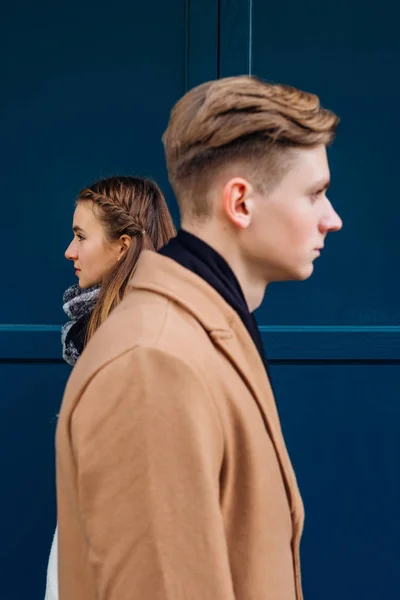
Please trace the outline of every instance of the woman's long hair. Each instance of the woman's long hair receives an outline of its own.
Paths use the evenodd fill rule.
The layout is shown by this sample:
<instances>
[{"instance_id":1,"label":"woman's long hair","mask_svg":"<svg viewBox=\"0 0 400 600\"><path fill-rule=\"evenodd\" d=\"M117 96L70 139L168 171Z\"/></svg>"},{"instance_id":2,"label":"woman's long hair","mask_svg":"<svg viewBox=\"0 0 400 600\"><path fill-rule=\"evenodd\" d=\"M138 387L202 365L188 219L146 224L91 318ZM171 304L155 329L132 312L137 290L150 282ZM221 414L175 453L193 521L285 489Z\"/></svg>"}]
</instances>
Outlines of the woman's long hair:
<instances>
[{"instance_id":1,"label":"woman's long hair","mask_svg":"<svg viewBox=\"0 0 400 600\"><path fill-rule=\"evenodd\" d=\"M103 179L82 190L79 194L76 204L92 201L95 214L103 226L106 238L110 241L118 240L123 234L131 237L132 241L127 251L106 276L102 282L98 300L89 321L86 337L86 343L111 312L122 300L128 283L135 269L139 257L143 249L157 250L167 243L175 234L175 228L164 197L160 189L154 181L146 178L122 176Z\"/></svg>"}]
</instances>

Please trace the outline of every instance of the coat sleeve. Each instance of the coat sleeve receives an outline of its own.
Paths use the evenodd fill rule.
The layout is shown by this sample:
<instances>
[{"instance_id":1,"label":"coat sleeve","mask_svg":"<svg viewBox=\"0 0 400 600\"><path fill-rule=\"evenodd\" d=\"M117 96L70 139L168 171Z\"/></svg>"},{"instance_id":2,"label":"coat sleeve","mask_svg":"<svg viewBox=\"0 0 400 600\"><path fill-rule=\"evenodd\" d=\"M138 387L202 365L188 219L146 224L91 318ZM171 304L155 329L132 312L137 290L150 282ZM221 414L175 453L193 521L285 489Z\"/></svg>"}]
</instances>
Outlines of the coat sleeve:
<instances>
[{"instance_id":1,"label":"coat sleeve","mask_svg":"<svg viewBox=\"0 0 400 600\"><path fill-rule=\"evenodd\" d=\"M209 599L234 600L234 595L220 501L219 479L223 457L223 435L216 408L202 379L191 366L179 359L159 350L144 348L135 348L101 370L87 387L76 408L72 420L72 438L77 467L79 507L96 583L98 600L204 600Z\"/></svg>"}]
</instances>

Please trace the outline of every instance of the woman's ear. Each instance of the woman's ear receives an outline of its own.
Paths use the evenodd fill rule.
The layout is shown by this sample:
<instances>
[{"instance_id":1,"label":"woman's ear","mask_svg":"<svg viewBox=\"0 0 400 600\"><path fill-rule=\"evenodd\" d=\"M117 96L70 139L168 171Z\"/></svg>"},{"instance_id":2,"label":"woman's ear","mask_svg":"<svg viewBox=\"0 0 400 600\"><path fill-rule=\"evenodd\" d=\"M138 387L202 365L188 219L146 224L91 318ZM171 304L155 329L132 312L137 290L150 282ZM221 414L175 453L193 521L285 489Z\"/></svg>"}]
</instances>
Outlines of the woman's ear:
<instances>
[{"instance_id":1,"label":"woman's ear","mask_svg":"<svg viewBox=\"0 0 400 600\"><path fill-rule=\"evenodd\" d=\"M118 261L124 256L129 249L132 242L132 237L126 234L123 234L119 239L118 257Z\"/></svg>"}]
</instances>

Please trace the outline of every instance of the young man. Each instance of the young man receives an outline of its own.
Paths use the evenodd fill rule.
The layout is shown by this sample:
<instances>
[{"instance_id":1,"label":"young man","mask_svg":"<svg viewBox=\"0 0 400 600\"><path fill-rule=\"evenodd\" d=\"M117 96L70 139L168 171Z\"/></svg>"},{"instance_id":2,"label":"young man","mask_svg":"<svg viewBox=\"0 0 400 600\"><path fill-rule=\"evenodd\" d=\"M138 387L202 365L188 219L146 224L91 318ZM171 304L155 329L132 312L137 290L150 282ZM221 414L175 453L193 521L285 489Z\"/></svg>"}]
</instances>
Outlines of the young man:
<instances>
[{"instance_id":1,"label":"young man","mask_svg":"<svg viewBox=\"0 0 400 600\"><path fill-rule=\"evenodd\" d=\"M302 599L299 554L304 509L284 442L259 334L252 313L262 301L268 282L308 279L328 233L341 229L341 221L326 196L330 178L325 146L332 142L338 118L320 106L316 96L244 76L205 83L186 94L174 107L164 139L169 176L181 209L182 231L160 253L144 252L124 301L90 341L68 383L57 430L57 454L60 600L298 600Z\"/></svg>"}]
</instances>

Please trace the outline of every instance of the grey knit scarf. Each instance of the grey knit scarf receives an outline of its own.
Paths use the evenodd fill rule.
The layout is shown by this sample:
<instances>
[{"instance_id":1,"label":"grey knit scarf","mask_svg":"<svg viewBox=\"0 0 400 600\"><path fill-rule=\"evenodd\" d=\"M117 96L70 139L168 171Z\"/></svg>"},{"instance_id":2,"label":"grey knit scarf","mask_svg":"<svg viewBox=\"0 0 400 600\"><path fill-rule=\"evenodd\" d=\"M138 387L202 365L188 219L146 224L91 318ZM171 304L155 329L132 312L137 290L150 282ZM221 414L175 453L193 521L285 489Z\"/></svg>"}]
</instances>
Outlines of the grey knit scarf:
<instances>
[{"instance_id":1,"label":"grey knit scarf","mask_svg":"<svg viewBox=\"0 0 400 600\"><path fill-rule=\"evenodd\" d=\"M92 313L98 299L100 290L100 286L96 286L83 290L77 285L73 285L64 292L63 299L63 310L70 319L68 322L63 325L61 338L63 349L63 357L66 362L72 366L75 365L84 347L87 327Z\"/></svg>"}]
</instances>

